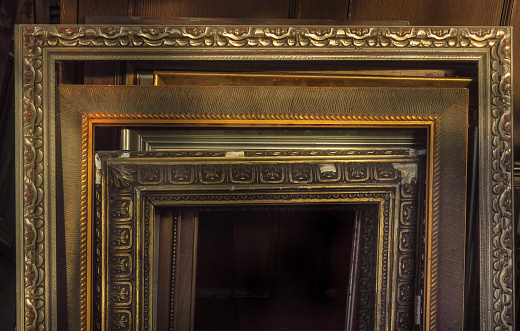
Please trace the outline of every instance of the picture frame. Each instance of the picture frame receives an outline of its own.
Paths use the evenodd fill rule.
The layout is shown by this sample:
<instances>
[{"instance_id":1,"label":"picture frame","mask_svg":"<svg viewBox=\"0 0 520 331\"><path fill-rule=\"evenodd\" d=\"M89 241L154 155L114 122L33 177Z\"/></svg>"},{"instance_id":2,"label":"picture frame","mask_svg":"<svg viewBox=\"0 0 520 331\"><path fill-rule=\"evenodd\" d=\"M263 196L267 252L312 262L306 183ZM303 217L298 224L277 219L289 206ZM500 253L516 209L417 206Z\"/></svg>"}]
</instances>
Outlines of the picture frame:
<instances>
[{"instance_id":1,"label":"picture frame","mask_svg":"<svg viewBox=\"0 0 520 331\"><path fill-rule=\"evenodd\" d=\"M507 28L352 27L245 26L19 26L16 33L17 107L17 214L18 326L21 330L44 327L54 329L64 320L81 329L91 329L92 275L92 236L95 126L147 125L154 126L167 124L190 125L198 123L234 125L238 123L272 125L319 125L328 124L376 127L386 121L389 127L424 125L425 121L432 124L443 117L434 112L418 118L416 113L396 110L410 105L397 105L376 112L343 114L346 108L330 112L315 112L298 116L284 113L268 116L263 112L245 114L181 112L170 105L170 113L160 110L170 98L158 87L115 86L102 88L94 86L59 86L56 65L64 61L99 61L103 60L158 61L286 61L318 63L322 61L356 62L368 65L376 61L390 61L408 66L412 63L423 65L430 62L469 66L477 71L478 88L468 96L477 100L476 120L478 148L478 165L480 293L480 316L482 329L513 328L514 312L512 195L511 30ZM465 220L457 223L456 231L448 231L447 223L436 223L436 212L449 212L444 208L435 210L435 166L431 163L431 222L427 224L426 277L423 325L425 329L442 329L451 323L443 316L450 316L445 305L450 294L449 262L442 262L447 256L444 244L465 233ZM58 271L62 262L76 261L71 267L78 270L64 274ZM61 292L55 290L66 279L67 300L60 304ZM457 258L455 275L460 276L465 261ZM451 147L436 144L442 154ZM387 99L368 98L368 104ZM429 147L428 152L432 156L438 151ZM142 100L154 100L154 106ZM461 315L457 325L463 325ZM442 131L449 123L439 126Z\"/></svg>"}]
</instances>

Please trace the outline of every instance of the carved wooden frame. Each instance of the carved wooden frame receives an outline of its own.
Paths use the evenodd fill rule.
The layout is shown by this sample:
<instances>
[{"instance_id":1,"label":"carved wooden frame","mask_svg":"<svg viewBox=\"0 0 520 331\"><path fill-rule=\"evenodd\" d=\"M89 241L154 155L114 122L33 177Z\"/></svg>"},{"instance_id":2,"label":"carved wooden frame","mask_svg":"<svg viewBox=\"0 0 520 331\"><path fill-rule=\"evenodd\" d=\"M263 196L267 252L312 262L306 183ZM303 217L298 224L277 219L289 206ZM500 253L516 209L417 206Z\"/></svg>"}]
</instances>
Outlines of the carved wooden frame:
<instances>
[{"instance_id":1,"label":"carved wooden frame","mask_svg":"<svg viewBox=\"0 0 520 331\"><path fill-rule=\"evenodd\" d=\"M481 323L483 329L513 328L513 254L512 217L511 62L511 30L507 28L379 28L317 27L191 27L19 26L16 33L17 54L17 143L18 277L18 327L22 330L43 327L56 328L57 319L56 274L56 227L58 218L54 199L56 195L57 141L55 134L68 130L55 126L60 124L55 109L60 101L56 94L55 63L61 60L95 60L120 59L137 60L180 59L249 59L338 60L451 61L474 64L478 68L479 186L480 211ZM425 125L418 118L405 112L342 115L338 114L305 114L301 115L279 114L270 118L252 114L239 115L229 118L225 115L181 114L172 117L160 112L148 112L138 109L126 114L100 106L93 113L80 108L84 120L73 118L74 125L88 135L93 124L100 123L119 125L132 122L161 123L189 123L217 121L260 123L266 120L287 125L295 124L376 125L400 126L396 122L407 125ZM92 167L92 140L73 138L81 162L74 167L83 169L73 176L81 185L81 205L77 233L81 233L81 246L71 254L80 257L79 274L69 278L80 298L79 326L88 327L87 264L91 253L87 248L87 232L89 221L89 171ZM439 234L438 224L434 224L429 233L435 244L428 250L433 281L426 289L431 292L429 304L426 308L425 328L432 329L443 325L438 303L443 301L437 284L438 243L435 239ZM440 119L435 112L425 119L432 123ZM432 170L430 174L434 178L439 174ZM60 116L69 116L62 111Z\"/></svg>"},{"instance_id":2,"label":"carved wooden frame","mask_svg":"<svg viewBox=\"0 0 520 331\"><path fill-rule=\"evenodd\" d=\"M123 153L107 152L97 154L100 178L97 190L96 249L96 259L101 266L96 273L95 302L99 307L95 315L95 329L132 329L153 330L152 286L154 234L155 208L162 206L193 206L277 204L303 205L324 203L372 204L377 211L364 227L364 235L369 237L367 245L370 261L364 260L365 265L376 264L374 269L363 270L366 288L361 286L364 300L360 306L366 313L360 315L358 329L413 328L416 267L416 249L417 221L425 216L418 216L417 205L418 157L405 150L378 158L362 155L357 150L350 150L351 155L334 158L332 163L316 156L264 157L261 153L249 152L253 157L233 159L220 152L192 153L192 157L186 158L186 153L142 152ZM191 173L182 184L172 179L178 166ZM233 170L244 166L250 175L247 179L234 179ZM333 173L321 172L319 167L324 163L337 169ZM277 178L271 179L265 174L274 166L279 169ZM121 264L117 261L122 253L125 257L125 270L119 270ZM193 316L188 315L179 318L189 321L181 325L188 325ZM181 224L176 223L174 233L182 232ZM331 155L339 155L342 151L326 151ZM174 293L186 289L174 287ZM174 280L179 277L174 270ZM173 316L179 316L174 308ZM294 155L298 151L289 151ZM143 268L133 267L138 264Z\"/></svg>"}]
</instances>

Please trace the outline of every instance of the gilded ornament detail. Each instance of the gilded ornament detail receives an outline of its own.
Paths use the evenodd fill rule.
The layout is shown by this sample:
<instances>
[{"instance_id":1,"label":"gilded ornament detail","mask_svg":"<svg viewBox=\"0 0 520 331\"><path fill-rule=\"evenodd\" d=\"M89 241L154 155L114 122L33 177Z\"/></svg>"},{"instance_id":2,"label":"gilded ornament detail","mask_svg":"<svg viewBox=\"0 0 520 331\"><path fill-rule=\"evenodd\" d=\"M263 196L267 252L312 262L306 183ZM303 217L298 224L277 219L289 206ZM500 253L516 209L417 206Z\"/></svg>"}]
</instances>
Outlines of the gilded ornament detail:
<instances>
[{"instance_id":1,"label":"gilded ornament detail","mask_svg":"<svg viewBox=\"0 0 520 331\"><path fill-rule=\"evenodd\" d=\"M369 179L369 166L367 163L357 162L350 162L346 165L347 169L346 178L351 181L364 181Z\"/></svg>"},{"instance_id":2,"label":"gilded ornament detail","mask_svg":"<svg viewBox=\"0 0 520 331\"><path fill-rule=\"evenodd\" d=\"M179 164L171 167L170 178L170 183L174 184L179 183L192 183L194 179L193 178L193 171L190 165Z\"/></svg>"},{"instance_id":3,"label":"gilded ornament detail","mask_svg":"<svg viewBox=\"0 0 520 331\"><path fill-rule=\"evenodd\" d=\"M294 27L199 27L73 27L25 26L20 28L22 88L19 108L21 131L19 154L21 158L20 230L23 238L22 286L19 290L22 314L21 329L43 329L47 318L53 315L47 309L47 297L52 289L45 287L49 283L45 256L46 244L47 215L45 208L47 180L44 176L44 164L51 157L44 141L46 132L43 125L46 112L43 100L47 96L43 81L43 55L45 49L76 46L93 48L168 47L216 48L220 47L267 48L288 47L366 49L430 48L435 49L487 49L490 57L489 77L484 78L489 82L488 93L491 101L486 101L485 107L490 106L491 125L488 138L492 148L489 154L480 157L490 157L492 170L491 196L492 224L491 229L492 261L492 324L489 328L513 330L513 286L512 282L513 266L512 240L502 240L513 237L512 217L511 148L511 34L507 28L424 28L420 27L390 28L375 27L371 28L328 27L318 28ZM133 180L131 172L126 174L113 174L109 184L119 189L126 189ZM127 314L113 315L116 326L122 329L130 328ZM436 302L433 302L430 313L431 327L435 328ZM153 118L152 114L145 114L138 118ZM348 116L336 115L338 119L345 120ZM434 224L433 231L435 237L438 229ZM287 115L287 119L298 119L291 115ZM267 179L262 171L262 180ZM436 260L435 252L431 257ZM83 297L86 290L82 289Z\"/></svg>"},{"instance_id":4,"label":"gilded ornament detail","mask_svg":"<svg viewBox=\"0 0 520 331\"><path fill-rule=\"evenodd\" d=\"M371 192L350 192L359 189L359 184L353 184L334 192L320 192L327 184L331 190L339 181L323 182L314 174L330 172L338 178L348 177L349 164L361 165L363 177L375 166L376 162L352 162L339 160L333 163L324 163L319 159L293 163L289 162L277 163L264 162L252 164L246 162L240 163L234 162L222 164L213 162L206 164L186 163L185 158L179 164L163 155L165 161L161 166L153 165L152 173L158 174L177 169L200 169L199 180L192 181L190 185L200 188L186 193L186 187L166 193L146 190L137 195L128 195L126 189L138 189L136 185L142 185L141 178L134 182L128 181L125 190L121 191L121 185L114 185L107 181L108 195L112 197L111 201L117 201L143 195L142 215L134 215L123 221L118 218L118 214L110 213L108 221L110 225L108 252L109 259L111 302L121 304L116 308L120 311L125 310L131 319L137 318L130 304L124 305L125 299L133 296L132 287L124 288L124 284L138 282L142 284L143 294L141 322L145 331L150 328L150 280L151 264L149 251L151 234L150 226L151 208L155 203L174 202L183 205L191 201L202 202L217 202L221 204L228 202L263 202L277 201L287 203L294 201L333 201L339 199L343 201L363 201L368 204L359 211L363 213L361 225L359 284L359 312L358 323L361 329L370 329L374 325L376 292L374 287L377 271L375 267L378 254L382 255L382 264L381 295L383 312L387 306L386 299L391 285L395 281L388 277L388 253L390 221L395 217L390 214L391 197L400 190L401 183L400 176L396 176L393 182L386 179L380 182L390 186ZM415 236L416 218L414 217L409 223L399 226L400 240L399 256L401 256L400 265L405 274L399 276L395 285L401 288L413 286L409 279L415 275L415 265L408 262L414 260L416 242L410 236ZM107 178L116 174L120 178L131 169L131 173L146 173L149 166L139 153L127 153L124 163L120 163L118 153L108 152L99 154L102 159L106 159L106 169L112 168L118 171L106 171ZM280 191L276 189L281 182L267 181L241 182L253 178L257 167L262 169L261 173L264 179L284 179L283 185L300 183L305 180L312 180L306 184L321 188L317 191ZM140 264L142 272L136 273L138 269L132 268L134 261L131 254L135 254L135 245L132 240L136 236L132 233L134 228L144 228L143 237L139 238L143 250ZM233 183L247 190L237 193L233 192L219 193L218 186ZM383 234L383 250L379 254L375 243L380 222L384 223ZM255 192L251 184L271 185L273 189L263 192ZM211 179L219 182L214 184L217 191L199 190ZM163 177L161 181L147 186L161 185L164 191L172 179ZM412 310L412 306L406 302L398 307L402 310ZM386 320L382 314L379 325L382 330L386 327ZM378 208L382 208L383 217L380 219ZM128 158L135 160L132 165L128 165ZM283 173L289 173L289 178L284 178ZM403 205L413 200L413 195ZM174 262L177 253L173 251ZM410 228L400 228L411 224ZM342 179L344 185L349 182ZM174 239L174 251L177 246ZM129 253L117 253L121 250ZM171 294L176 291L172 287ZM378 182L370 181L371 185ZM132 200L128 205L134 205ZM155 158L159 156L147 155Z\"/></svg>"}]
</instances>

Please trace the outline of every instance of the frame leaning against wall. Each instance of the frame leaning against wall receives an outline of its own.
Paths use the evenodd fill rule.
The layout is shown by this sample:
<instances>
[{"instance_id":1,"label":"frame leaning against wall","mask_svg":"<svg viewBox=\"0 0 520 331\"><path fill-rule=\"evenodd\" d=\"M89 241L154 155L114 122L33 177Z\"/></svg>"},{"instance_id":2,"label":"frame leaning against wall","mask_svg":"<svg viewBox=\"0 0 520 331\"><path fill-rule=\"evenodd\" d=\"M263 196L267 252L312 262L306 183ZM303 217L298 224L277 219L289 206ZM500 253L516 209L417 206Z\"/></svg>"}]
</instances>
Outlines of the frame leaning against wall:
<instances>
[{"instance_id":1,"label":"frame leaning against wall","mask_svg":"<svg viewBox=\"0 0 520 331\"><path fill-rule=\"evenodd\" d=\"M240 60L373 61L396 61L422 63L426 61L447 61L472 64L478 68L478 169L480 244L480 310L482 330L513 328L514 313L512 193L511 32L510 28L424 28L420 27L378 28L262 26L253 27L221 26L200 27L132 26L18 26L16 35L17 51L17 188L17 248L18 329L25 330L42 328L57 329L56 263L56 213L56 169L67 165L57 164L58 141L63 138L55 135L68 129L58 128L59 120L55 112L57 99L56 61L81 60ZM75 254L80 257L78 288L80 307L87 306L87 281L88 239L85 233ZM427 328L436 329L437 308L432 306L424 320ZM77 182L83 195L88 189L86 171L78 171ZM87 153L81 159L88 158L92 142L81 140L78 153ZM87 228L90 215L78 213L79 227ZM80 323L83 329L87 327L88 318L82 314ZM92 169L79 163L72 165L79 169ZM113 123L125 122L115 114ZM139 119L146 120L146 114L136 114ZM150 123L161 119L150 117ZM77 125L87 131L88 126ZM99 114L106 115L101 108Z\"/></svg>"}]
</instances>

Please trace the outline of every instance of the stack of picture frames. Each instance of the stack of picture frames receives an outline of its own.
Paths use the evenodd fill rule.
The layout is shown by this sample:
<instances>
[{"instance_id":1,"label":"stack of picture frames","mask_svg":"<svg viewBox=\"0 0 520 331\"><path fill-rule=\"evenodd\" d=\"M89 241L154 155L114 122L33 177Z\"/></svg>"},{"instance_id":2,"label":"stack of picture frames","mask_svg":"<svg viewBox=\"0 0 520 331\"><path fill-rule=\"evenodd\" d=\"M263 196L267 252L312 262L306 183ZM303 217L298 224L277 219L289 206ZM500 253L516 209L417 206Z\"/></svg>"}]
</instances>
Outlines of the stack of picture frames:
<instances>
[{"instance_id":1,"label":"stack of picture frames","mask_svg":"<svg viewBox=\"0 0 520 331\"><path fill-rule=\"evenodd\" d=\"M206 26L195 21L185 25L137 26L18 26L16 35L17 263L17 330L197 330L196 304L197 230L198 211L225 208L287 208L355 208L348 290L344 290L344 310L340 330L449 330L476 327L485 330L514 330L514 237L512 193L511 29L503 27L374 27L271 25ZM91 79L83 68L115 68L113 81ZM161 225L166 210L172 210L170 228ZM166 272L163 262L165 239L168 247Z\"/></svg>"}]
</instances>

